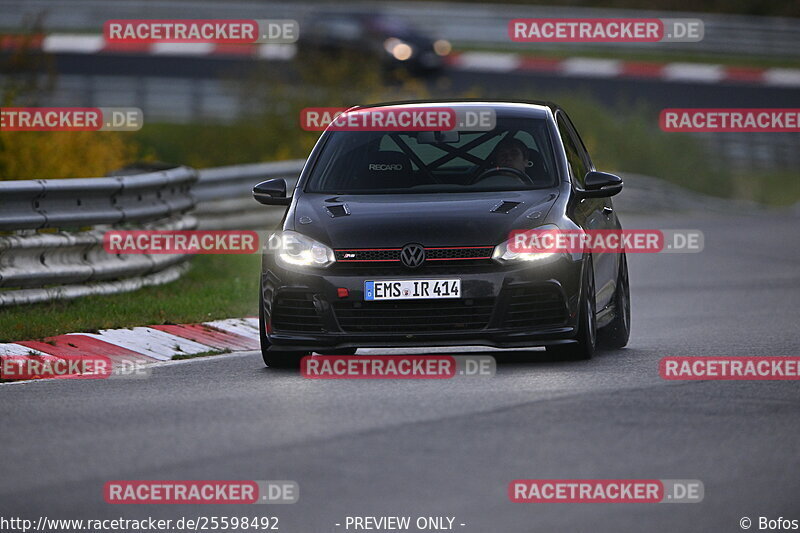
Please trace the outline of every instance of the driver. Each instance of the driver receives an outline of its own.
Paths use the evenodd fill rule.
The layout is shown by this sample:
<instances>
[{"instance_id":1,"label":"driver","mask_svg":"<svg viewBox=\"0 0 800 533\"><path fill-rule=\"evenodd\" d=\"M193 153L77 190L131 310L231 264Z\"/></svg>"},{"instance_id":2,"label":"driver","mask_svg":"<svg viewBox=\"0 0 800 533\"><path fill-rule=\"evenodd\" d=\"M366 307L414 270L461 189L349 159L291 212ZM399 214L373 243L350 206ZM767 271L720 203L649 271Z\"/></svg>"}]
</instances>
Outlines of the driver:
<instances>
[{"instance_id":1,"label":"driver","mask_svg":"<svg viewBox=\"0 0 800 533\"><path fill-rule=\"evenodd\" d=\"M499 142L495 150L495 159L497 167L507 167L516 169L525 173L528 165L528 149L526 145L518 139L508 137Z\"/></svg>"}]
</instances>

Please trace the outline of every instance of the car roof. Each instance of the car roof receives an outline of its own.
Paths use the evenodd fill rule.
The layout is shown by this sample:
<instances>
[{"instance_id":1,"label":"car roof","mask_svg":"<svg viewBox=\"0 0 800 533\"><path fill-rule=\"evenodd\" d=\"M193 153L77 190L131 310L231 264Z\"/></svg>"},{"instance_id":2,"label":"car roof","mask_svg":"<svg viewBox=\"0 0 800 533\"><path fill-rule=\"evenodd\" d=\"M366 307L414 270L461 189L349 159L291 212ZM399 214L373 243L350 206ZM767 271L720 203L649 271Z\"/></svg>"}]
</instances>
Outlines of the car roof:
<instances>
[{"instance_id":1,"label":"car roof","mask_svg":"<svg viewBox=\"0 0 800 533\"><path fill-rule=\"evenodd\" d=\"M351 109L359 109L383 107L423 108L430 107L477 108L490 108L502 116L527 116L541 118L560 109L557 104L545 101L522 101L472 100L460 99L456 100L415 100L379 103L360 106L355 106Z\"/></svg>"}]
</instances>

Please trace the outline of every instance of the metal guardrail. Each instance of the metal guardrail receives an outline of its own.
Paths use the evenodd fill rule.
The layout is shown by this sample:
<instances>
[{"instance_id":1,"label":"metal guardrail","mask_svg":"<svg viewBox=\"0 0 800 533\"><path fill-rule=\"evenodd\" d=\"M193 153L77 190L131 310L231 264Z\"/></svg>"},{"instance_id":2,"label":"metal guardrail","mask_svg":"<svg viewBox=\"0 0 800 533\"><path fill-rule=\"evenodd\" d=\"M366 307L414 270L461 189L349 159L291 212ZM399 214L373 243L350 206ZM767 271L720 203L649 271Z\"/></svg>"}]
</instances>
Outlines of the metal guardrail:
<instances>
[{"instance_id":1,"label":"metal guardrail","mask_svg":"<svg viewBox=\"0 0 800 533\"><path fill-rule=\"evenodd\" d=\"M0 307L14 305L68 299L97 294L108 294L135 290L144 286L156 285L175 280L188 269L189 256L184 254L156 255L120 255L107 253L103 248L103 230L96 229L90 231L74 233L39 234L0 236ZM196 222L191 216L178 218L161 225L148 225L145 229L193 229Z\"/></svg>"},{"instance_id":2,"label":"metal guardrail","mask_svg":"<svg viewBox=\"0 0 800 533\"><path fill-rule=\"evenodd\" d=\"M113 224L154 220L191 209L195 203L189 193L192 184L197 178L195 170L187 167L178 167L173 169L147 174L114 177L59 180L32 180L3 182L0 189L0 231L51 228L77 228L102 224Z\"/></svg>"},{"instance_id":3,"label":"metal guardrail","mask_svg":"<svg viewBox=\"0 0 800 533\"><path fill-rule=\"evenodd\" d=\"M146 173L102 178L16 181L0 182L0 307L19 304L68 299L94 294L107 294L131 291L146 286L171 282L187 270L190 256L183 254L108 254L103 247L103 235L109 229L182 230L199 229L237 229L264 228L277 223L285 210L281 208L268 208L252 200L251 187L260 180L283 176L293 187L304 163L303 159L292 161L215 168L199 171L186 167Z\"/></svg>"},{"instance_id":4,"label":"metal guardrail","mask_svg":"<svg viewBox=\"0 0 800 533\"><path fill-rule=\"evenodd\" d=\"M197 171L186 166L145 174L98 178L55 180L35 180L0 182L0 232L8 232L0 235L0 306L47 301L128 290L176 279L186 268L187 255L119 255L106 253L103 247L103 235L108 228L140 227L150 229L193 229L197 222L188 212L195 206L190 187L197 178Z\"/></svg>"}]
</instances>

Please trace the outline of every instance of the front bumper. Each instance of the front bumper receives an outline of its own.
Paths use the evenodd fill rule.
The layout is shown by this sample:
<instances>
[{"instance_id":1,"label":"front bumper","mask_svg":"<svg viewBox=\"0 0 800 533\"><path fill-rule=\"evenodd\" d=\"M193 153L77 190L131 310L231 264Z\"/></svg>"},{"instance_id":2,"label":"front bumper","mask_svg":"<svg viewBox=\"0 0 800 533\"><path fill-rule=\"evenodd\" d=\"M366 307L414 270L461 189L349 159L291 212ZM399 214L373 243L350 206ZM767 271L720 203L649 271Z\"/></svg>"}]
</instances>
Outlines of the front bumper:
<instances>
[{"instance_id":1,"label":"front bumper","mask_svg":"<svg viewBox=\"0 0 800 533\"><path fill-rule=\"evenodd\" d=\"M482 345L504 348L573 343L576 332L576 319L583 262L566 255L544 265L505 266L494 264L478 269L470 268L424 269L389 275L377 271L339 272L334 266L328 269L290 269L276 263L273 255L265 255L262 273L262 287L266 334L273 350L315 351L367 347L418 347ZM364 302L364 280L423 279L461 279L461 297L457 300L419 300ZM341 298L337 289L347 289L347 298Z\"/></svg>"}]
</instances>

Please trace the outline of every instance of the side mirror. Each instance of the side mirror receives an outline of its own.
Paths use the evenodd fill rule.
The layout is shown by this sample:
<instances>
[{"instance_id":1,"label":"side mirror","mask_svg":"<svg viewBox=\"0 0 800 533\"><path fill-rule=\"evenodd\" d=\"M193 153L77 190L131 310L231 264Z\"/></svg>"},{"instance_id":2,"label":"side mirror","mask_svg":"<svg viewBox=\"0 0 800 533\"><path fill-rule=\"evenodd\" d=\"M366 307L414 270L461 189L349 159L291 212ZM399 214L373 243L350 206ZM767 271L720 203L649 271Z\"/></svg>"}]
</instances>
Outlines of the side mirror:
<instances>
[{"instance_id":1,"label":"side mirror","mask_svg":"<svg viewBox=\"0 0 800 533\"><path fill-rule=\"evenodd\" d=\"M287 192L287 184L286 180L281 178L264 181L253 187L253 196L255 200L264 205L290 205L291 199L286 196Z\"/></svg>"},{"instance_id":2,"label":"side mirror","mask_svg":"<svg viewBox=\"0 0 800 533\"><path fill-rule=\"evenodd\" d=\"M596 171L591 171L586 174L584 181L584 188L577 190L579 196L583 198L597 198L613 196L621 192L623 185L623 180L618 176L608 173Z\"/></svg>"}]
</instances>

